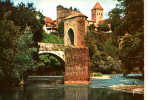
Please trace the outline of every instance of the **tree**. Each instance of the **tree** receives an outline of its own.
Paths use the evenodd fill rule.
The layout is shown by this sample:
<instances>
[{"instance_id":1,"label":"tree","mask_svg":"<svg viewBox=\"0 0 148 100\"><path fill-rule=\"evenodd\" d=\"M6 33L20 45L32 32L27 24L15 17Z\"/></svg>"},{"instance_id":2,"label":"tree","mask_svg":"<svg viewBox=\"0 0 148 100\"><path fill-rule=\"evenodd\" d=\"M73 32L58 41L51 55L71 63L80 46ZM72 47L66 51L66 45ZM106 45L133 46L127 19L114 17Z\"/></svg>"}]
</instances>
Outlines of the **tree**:
<instances>
[{"instance_id":1,"label":"tree","mask_svg":"<svg viewBox=\"0 0 148 100\"><path fill-rule=\"evenodd\" d=\"M32 48L33 40L33 35L30 31L29 29L27 33L27 30L25 30L24 34L20 36L17 40L16 46L16 50L17 52L13 59L14 59L14 67L12 72L15 72L13 73L18 75L14 77L16 77L20 79L24 72L28 70L29 69L34 69L36 67L37 63L34 59L33 61L33 52L37 52L37 48L33 47Z\"/></svg>"},{"instance_id":2,"label":"tree","mask_svg":"<svg viewBox=\"0 0 148 100\"><path fill-rule=\"evenodd\" d=\"M96 25L92 24L88 27L90 32L94 32L95 28L95 26Z\"/></svg>"},{"instance_id":3,"label":"tree","mask_svg":"<svg viewBox=\"0 0 148 100\"><path fill-rule=\"evenodd\" d=\"M121 65L117 55L119 51L118 52L118 48L114 43L110 34L106 34L102 33L98 34L93 32L89 32L86 37L86 45L89 49L90 62L91 70L94 72L98 71L104 73L110 73L114 72L114 71L118 73L119 71L120 73L120 65Z\"/></svg>"},{"instance_id":4,"label":"tree","mask_svg":"<svg viewBox=\"0 0 148 100\"><path fill-rule=\"evenodd\" d=\"M124 31L122 29L122 31L118 29L121 27L122 22L122 18L123 14L122 13L122 9L118 8L115 8L111 10L108 14L110 18L111 25L111 29L114 33L115 34L118 36L121 35L123 35ZM120 33L120 34L119 35L119 33Z\"/></svg>"},{"instance_id":5,"label":"tree","mask_svg":"<svg viewBox=\"0 0 148 100\"><path fill-rule=\"evenodd\" d=\"M58 26L58 31L62 37L63 35L64 37L64 22L60 22Z\"/></svg>"},{"instance_id":6,"label":"tree","mask_svg":"<svg viewBox=\"0 0 148 100\"><path fill-rule=\"evenodd\" d=\"M108 24L104 23L100 24L99 25L98 30L101 31L109 31L109 29Z\"/></svg>"},{"instance_id":7,"label":"tree","mask_svg":"<svg viewBox=\"0 0 148 100\"><path fill-rule=\"evenodd\" d=\"M41 39L42 27L41 21L36 18L36 15L37 13L32 6L32 4L28 5L28 7L26 6L22 3L18 6L13 6L13 4L9 2L5 1L0 1L0 7L1 5L0 12L0 25L1 23L0 32L0 65L1 73L0 71L1 76L0 78L3 78L9 86L10 85L16 81L18 81L25 70L32 68L35 63L35 61L33 58L33 53L36 53L37 55L37 51L35 45Z\"/></svg>"},{"instance_id":8,"label":"tree","mask_svg":"<svg viewBox=\"0 0 148 100\"><path fill-rule=\"evenodd\" d=\"M60 44L64 44L64 42L63 37L58 36L53 33L49 34L49 35L44 32L41 34L43 34L43 38L41 42L47 43Z\"/></svg>"},{"instance_id":9,"label":"tree","mask_svg":"<svg viewBox=\"0 0 148 100\"><path fill-rule=\"evenodd\" d=\"M125 71L125 73L129 73L136 70L141 71L143 74L144 62L144 24L144 0L137 0L139 1L131 0L118 0L119 3L116 8L115 8L109 13L112 23L113 33L116 40L116 41L120 40L118 43L120 48L119 53L119 57L121 60L123 65L122 66Z\"/></svg>"}]
</instances>

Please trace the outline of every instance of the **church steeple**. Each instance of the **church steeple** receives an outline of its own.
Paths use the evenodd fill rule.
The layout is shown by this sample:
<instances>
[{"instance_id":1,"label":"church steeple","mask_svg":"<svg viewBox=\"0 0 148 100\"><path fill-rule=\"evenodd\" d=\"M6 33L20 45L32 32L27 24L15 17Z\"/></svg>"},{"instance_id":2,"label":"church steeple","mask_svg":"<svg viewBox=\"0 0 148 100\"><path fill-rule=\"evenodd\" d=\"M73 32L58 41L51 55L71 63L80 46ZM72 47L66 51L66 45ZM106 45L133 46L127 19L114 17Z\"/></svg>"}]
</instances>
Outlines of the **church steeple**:
<instances>
[{"instance_id":1,"label":"church steeple","mask_svg":"<svg viewBox=\"0 0 148 100\"><path fill-rule=\"evenodd\" d=\"M97 2L93 8L94 9L98 9L103 10L103 9L99 2Z\"/></svg>"},{"instance_id":2,"label":"church steeple","mask_svg":"<svg viewBox=\"0 0 148 100\"><path fill-rule=\"evenodd\" d=\"M92 20L96 23L97 23L101 20L103 19L103 10L104 10L102 6L101 6L99 2L98 1L92 9Z\"/></svg>"}]
</instances>

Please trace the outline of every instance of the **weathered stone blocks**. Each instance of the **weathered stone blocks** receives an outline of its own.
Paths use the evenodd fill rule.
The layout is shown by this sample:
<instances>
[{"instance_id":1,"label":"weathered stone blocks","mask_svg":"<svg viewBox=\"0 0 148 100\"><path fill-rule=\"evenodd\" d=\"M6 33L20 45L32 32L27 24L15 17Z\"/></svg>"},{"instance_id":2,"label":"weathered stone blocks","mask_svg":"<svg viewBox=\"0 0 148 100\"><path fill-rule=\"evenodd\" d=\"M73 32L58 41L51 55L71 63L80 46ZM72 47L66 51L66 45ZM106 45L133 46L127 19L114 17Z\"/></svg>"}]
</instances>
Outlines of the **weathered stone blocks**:
<instances>
[{"instance_id":1,"label":"weathered stone blocks","mask_svg":"<svg viewBox=\"0 0 148 100\"><path fill-rule=\"evenodd\" d=\"M70 48L66 48L65 51L65 68L64 83L67 84L88 84L89 82L89 55L88 55L89 53L88 48L82 47L84 48L76 47L68 47Z\"/></svg>"}]
</instances>

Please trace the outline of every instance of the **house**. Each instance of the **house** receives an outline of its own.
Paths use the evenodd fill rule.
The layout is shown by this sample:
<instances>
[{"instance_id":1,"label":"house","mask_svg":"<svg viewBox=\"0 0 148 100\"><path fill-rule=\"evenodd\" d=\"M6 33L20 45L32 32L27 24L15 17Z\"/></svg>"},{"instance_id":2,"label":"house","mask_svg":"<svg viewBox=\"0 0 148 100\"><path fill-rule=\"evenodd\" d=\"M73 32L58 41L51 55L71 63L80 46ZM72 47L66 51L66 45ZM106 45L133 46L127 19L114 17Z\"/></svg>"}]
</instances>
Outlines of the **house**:
<instances>
[{"instance_id":1,"label":"house","mask_svg":"<svg viewBox=\"0 0 148 100\"><path fill-rule=\"evenodd\" d=\"M49 17L45 17L44 19L45 23L44 27L43 25L43 30L48 34L52 33L53 32L57 32L56 21L57 20L53 20Z\"/></svg>"}]
</instances>

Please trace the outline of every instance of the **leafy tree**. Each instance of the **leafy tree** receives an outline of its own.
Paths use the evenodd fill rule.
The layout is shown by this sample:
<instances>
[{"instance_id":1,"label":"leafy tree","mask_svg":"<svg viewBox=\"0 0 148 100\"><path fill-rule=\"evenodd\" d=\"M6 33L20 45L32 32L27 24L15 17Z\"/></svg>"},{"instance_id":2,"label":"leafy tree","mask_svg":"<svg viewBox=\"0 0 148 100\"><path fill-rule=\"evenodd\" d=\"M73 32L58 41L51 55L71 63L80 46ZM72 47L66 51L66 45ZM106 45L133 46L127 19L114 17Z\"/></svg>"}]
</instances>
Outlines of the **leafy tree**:
<instances>
[{"instance_id":1,"label":"leafy tree","mask_svg":"<svg viewBox=\"0 0 148 100\"><path fill-rule=\"evenodd\" d=\"M61 65L61 62L59 62L59 60L53 56L51 56L49 54L40 55L40 61L41 61L41 63L39 63L39 66L43 66L46 67L45 65L49 64L50 65L50 67L60 66ZM48 67L48 66L47 67Z\"/></svg>"},{"instance_id":2,"label":"leafy tree","mask_svg":"<svg viewBox=\"0 0 148 100\"><path fill-rule=\"evenodd\" d=\"M60 22L58 26L58 31L62 37L63 35L64 37L64 22Z\"/></svg>"},{"instance_id":3,"label":"leafy tree","mask_svg":"<svg viewBox=\"0 0 148 100\"><path fill-rule=\"evenodd\" d=\"M42 36L41 35L42 31L42 27L41 20L37 19L36 16L37 12L35 10L32 6L32 4L31 4L27 6L22 3L21 4L17 6L13 6L13 4L9 1L0 1L0 7L1 5L0 12L0 26L1 24L0 31L0 67L1 71L0 73L2 78L10 85L16 82L13 80L17 80L20 79L21 76L25 70L29 69L34 67L35 62L33 59L33 53L36 53L37 55L37 51L35 46Z\"/></svg>"},{"instance_id":4,"label":"leafy tree","mask_svg":"<svg viewBox=\"0 0 148 100\"><path fill-rule=\"evenodd\" d=\"M30 74L37 75L63 75L64 69L64 62L60 60L58 60L60 59L56 57L49 54L43 54L39 55L39 57L38 66L37 64L38 67L34 70L32 70Z\"/></svg>"},{"instance_id":5,"label":"leafy tree","mask_svg":"<svg viewBox=\"0 0 148 100\"><path fill-rule=\"evenodd\" d=\"M108 24L104 23L103 23L99 25L98 30L101 31L109 31L109 29Z\"/></svg>"},{"instance_id":6,"label":"leafy tree","mask_svg":"<svg viewBox=\"0 0 148 100\"><path fill-rule=\"evenodd\" d=\"M68 9L73 10L72 6Z\"/></svg>"},{"instance_id":7,"label":"leafy tree","mask_svg":"<svg viewBox=\"0 0 148 100\"><path fill-rule=\"evenodd\" d=\"M122 16L124 15L122 14L122 9L119 8L115 8L109 12L110 21L111 21L111 30L114 32L115 35L119 36L119 35L123 35L123 32L125 32L123 30L121 31L120 32L118 31L118 32L115 31L119 30L120 27L121 27L121 23L122 23ZM116 34L116 33L118 33ZM119 33L121 33L119 34ZM123 32L122 32L123 31Z\"/></svg>"},{"instance_id":8,"label":"leafy tree","mask_svg":"<svg viewBox=\"0 0 148 100\"><path fill-rule=\"evenodd\" d=\"M74 11L78 11L78 9L76 8L74 8Z\"/></svg>"},{"instance_id":9,"label":"leafy tree","mask_svg":"<svg viewBox=\"0 0 148 100\"><path fill-rule=\"evenodd\" d=\"M99 72L108 73L112 73L113 71L118 72L120 72L120 65L121 65L117 55L119 51L118 52L118 47L116 46L112 40L112 38L110 34L106 34L102 33L98 34L93 32L91 32L87 34L86 39L86 44L89 49L89 53L90 59L91 70L94 72L98 72L99 70Z\"/></svg>"},{"instance_id":10,"label":"leafy tree","mask_svg":"<svg viewBox=\"0 0 148 100\"><path fill-rule=\"evenodd\" d=\"M14 25L13 21L3 20L0 21L1 26L0 31L0 39L1 37L0 42L1 42L0 49L1 52L0 57L0 64L2 71L2 75L3 77L4 75L9 82L10 78L12 70L14 67L13 59L16 54L16 41L17 43L16 39L19 33L19 31L17 30L19 30L17 26Z\"/></svg>"},{"instance_id":11,"label":"leafy tree","mask_svg":"<svg viewBox=\"0 0 148 100\"><path fill-rule=\"evenodd\" d=\"M49 35L44 32L41 34L43 34L43 38L41 42L47 43L60 44L64 44L64 42L63 37L58 36L53 33L49 34Z\"/></svg>"},{"instance_id":12,"label":"leafy tree","mask_svg":"<svg viewBox=\"0 0 148 100\"><path fill-rule=\"evenodd\" d=\"M90 32L94 32L95 28L95 25L93 24L91 24L88 28Z\"/></svg>"},{"instance_id":13,"label":"leafy tree","mask_svg":"<svg viewBox=\"0 0 148 100\"><path fill-rule=\"evenodd\" d=\"M131 0L118 0L119 3L116 8L115 8L109 13L112 24L112 28L114 36L116 41L120 41L118 42L119 46L119 57L121 60L123 65L122 65L125 72L125 73L129 73L136 70L143 72L144 60L144 0L137 0L139 1Z\"/></svg>"}]
</instances>

